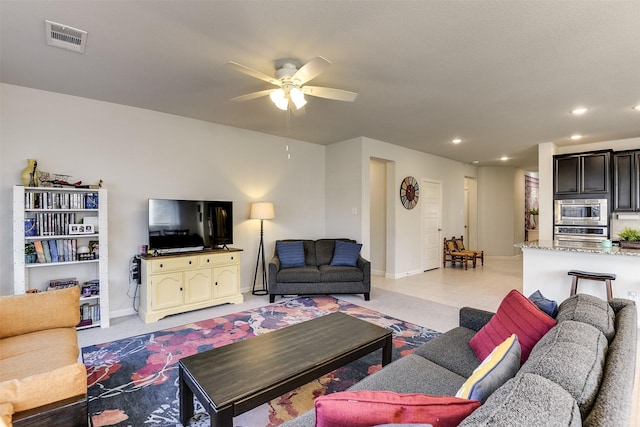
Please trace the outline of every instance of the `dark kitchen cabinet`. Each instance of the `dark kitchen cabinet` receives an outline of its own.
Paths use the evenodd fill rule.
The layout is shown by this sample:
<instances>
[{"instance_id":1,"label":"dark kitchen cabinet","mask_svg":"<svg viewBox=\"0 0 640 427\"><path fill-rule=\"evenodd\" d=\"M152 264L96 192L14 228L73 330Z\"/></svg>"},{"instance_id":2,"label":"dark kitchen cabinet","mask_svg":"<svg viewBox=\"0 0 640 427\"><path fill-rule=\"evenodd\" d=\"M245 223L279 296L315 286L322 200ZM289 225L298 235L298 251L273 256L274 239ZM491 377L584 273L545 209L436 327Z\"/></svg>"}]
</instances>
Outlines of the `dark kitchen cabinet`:
<instances>
[{"instance_id":1,"label":"dark kitchen cabinet","mask_svg":"<svg viewBox=\"0 0 640 427\"><path fill-rule=\"evenodd\" d=\"M635 151L616 152L613 157L614 162L613 185L613 211L624 212L633 212L640 211L640 149Z\"/></svg>"},{"instance_id":2,"label":"dark kitchen cabinet","mask_svg":"<svg viewBox=\"0 0 640 427\"><path fill-rule=\"evenodd\" d=\"M601 152L561 155L554 156L554 182L555 194L561 196L586 195L608 195L610 186L610 173L611 151Z\"/></svg>"}]
</instances>

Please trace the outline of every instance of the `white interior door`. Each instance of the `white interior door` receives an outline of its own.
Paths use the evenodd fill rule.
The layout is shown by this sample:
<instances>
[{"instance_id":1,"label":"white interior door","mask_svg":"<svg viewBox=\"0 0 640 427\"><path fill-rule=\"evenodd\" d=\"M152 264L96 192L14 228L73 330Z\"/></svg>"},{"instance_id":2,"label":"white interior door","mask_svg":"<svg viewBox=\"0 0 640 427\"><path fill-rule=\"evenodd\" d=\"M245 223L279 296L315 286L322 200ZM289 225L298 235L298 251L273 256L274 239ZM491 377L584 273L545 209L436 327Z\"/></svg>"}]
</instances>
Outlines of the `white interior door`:
<instances>
[{"instance_id":1,"label":"white interior door","mask_svg":"<svg viewBox=\"0 0 640 427\"><path fill-rule=\"evenodd\" d=\"M422 206L423 251L423 271L439 268L442 250L441 227L441 214L442 210L441 189L441 183L436 181L423 180L420 192L420 201Z\"/></svg>"}]
</instances>

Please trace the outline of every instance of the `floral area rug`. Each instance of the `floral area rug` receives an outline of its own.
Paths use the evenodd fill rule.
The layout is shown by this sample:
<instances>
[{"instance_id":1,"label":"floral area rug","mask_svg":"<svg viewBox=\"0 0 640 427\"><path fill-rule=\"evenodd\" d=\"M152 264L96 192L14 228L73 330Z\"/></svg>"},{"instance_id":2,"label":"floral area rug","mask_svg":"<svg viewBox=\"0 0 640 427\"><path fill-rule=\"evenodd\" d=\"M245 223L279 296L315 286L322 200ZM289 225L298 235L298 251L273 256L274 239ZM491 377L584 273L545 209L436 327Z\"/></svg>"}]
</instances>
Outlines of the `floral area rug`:
<instances>
[{"instance_id":1,"label":"floral area rug","mask_svg":"<svg viewBox=\"0 0 640 427\"><path fill-rule=\"evenodd\" d=\"M339 311L392 330L393 336L393 360L411 353L420 345L440 334L439 333L330 296L296 298L246 311L89 347L82 348L84 363L87 367L89 411L94 427L109 426L180 426L178 392L178 362L181 358L334 312ZM366 376L380 369L381 349L233 419L235 427L267 427L276 426L312 408L314 397L346 389ZM196 413L187 425L197 427L210 425L208 415L196 399Z\"/></svg>"}]
</instances>

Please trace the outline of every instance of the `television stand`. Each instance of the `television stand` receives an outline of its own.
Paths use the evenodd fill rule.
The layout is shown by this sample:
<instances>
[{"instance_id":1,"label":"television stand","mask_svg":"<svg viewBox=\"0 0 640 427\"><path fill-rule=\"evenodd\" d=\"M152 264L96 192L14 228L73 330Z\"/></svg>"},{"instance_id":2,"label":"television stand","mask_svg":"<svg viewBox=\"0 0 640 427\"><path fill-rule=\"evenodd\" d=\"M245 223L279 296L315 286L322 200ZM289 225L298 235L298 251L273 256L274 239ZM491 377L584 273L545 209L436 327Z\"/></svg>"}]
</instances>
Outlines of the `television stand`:
<instances>
[{"instance_id":1,"label":"television stand","mask_svg":"<svg viewBox=\"0 0 640 427\"><path fill-rule=\"evenodd\" d=\"M139 317L146 323L154 322L166 316L223 304L230 303L243 303L243 297L240 288L240 260L242 249L230 248L224 249L219 248L197 252L166 254L160 257L141 256L141 276Z\"/></svg>"}]
</instances>

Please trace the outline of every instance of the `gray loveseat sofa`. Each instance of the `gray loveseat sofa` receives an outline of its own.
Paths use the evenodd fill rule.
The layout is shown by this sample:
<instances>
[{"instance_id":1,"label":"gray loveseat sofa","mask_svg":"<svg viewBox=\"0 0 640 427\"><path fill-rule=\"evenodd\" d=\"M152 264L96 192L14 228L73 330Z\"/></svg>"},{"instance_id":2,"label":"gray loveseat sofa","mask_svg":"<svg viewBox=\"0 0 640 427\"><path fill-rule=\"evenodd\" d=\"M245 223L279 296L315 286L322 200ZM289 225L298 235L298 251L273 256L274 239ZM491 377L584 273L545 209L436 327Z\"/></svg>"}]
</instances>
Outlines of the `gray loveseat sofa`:
<instances>
[{"instance_id":1,"label":"gray loveseat sofa","mask_svg":"<svg viewBox=\"0 0 640 427\"><path fill-rule=\"evenodd\" d=\"M355 294L363 293L366 301L370 300L370 262L358 255L356 266L338 266L330 265L333 258L336 240L355 243L352 239L321 239L319 240L302 240L304 251L304 266L287 268L282 269L277 247L279 242L297 242L301 240L281 240L276 242L276 247L273 258L268 263L268 282L270 302L274 302L277 295Z\"/></svg>"},{"instance_id":2,"label":"gray loveseat sofa","mask_svg":"<svg viewBox=\"0 0 640 427\"><path fill-rule=\"evenodd\" d=\"M557 324L540 339L516 375L501 386L489 396L485 403L464 419L460 426L617 426L628 426L630 421L637 341L637 308L632 300L614 299L607 302L588 295L579 294L562 302L556 317ZM469 344L470 339L491 319L493 313L471 308L461 308L459 318L459 326L422 345L413 353L397 360L354 385L350 390L386 390L401 393L416 393L453 396L480 363ZM281 426L286 427L314 427L315 413L311 410Z\"/></svg>"}]
</instances>

